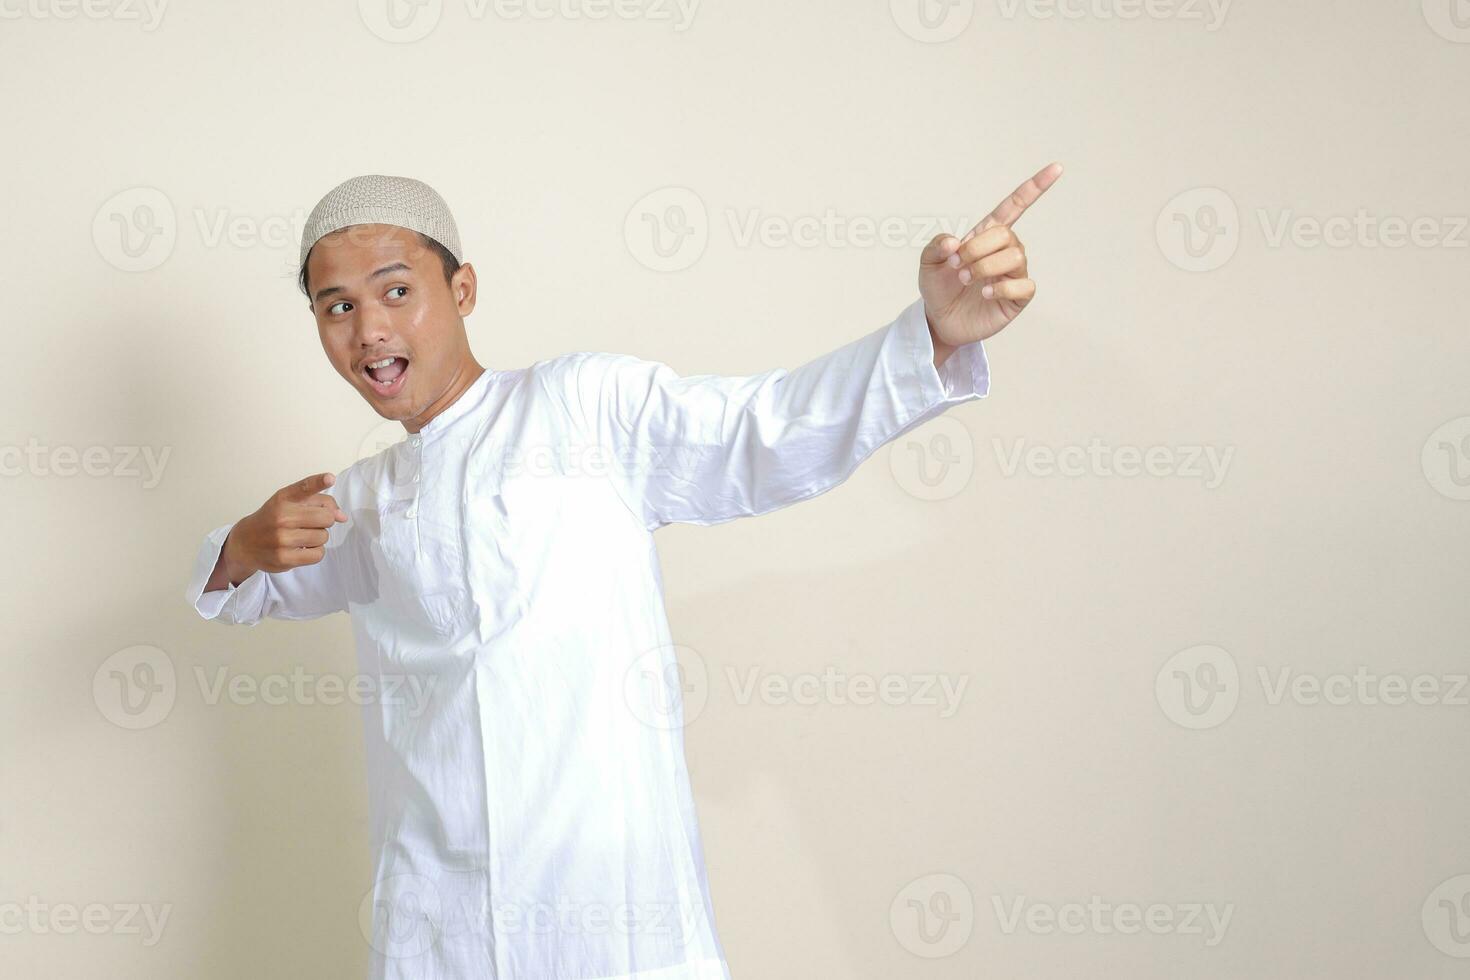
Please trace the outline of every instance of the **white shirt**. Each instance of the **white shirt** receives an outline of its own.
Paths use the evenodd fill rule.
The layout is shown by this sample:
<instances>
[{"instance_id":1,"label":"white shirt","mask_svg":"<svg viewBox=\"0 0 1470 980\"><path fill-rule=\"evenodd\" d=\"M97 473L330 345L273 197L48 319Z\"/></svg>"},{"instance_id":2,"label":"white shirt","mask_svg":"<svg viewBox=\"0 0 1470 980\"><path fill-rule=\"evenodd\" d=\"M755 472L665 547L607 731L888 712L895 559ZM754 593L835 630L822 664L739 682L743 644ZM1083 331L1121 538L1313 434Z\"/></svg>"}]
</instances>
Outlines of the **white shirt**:
<instances>
[{"instance_id":1,"label":"white shirt","mask_svg":"<svg viewBox=\"0 0 1470 980\"><path fill-rule=\"evenodd\" d=\"M347 610L352 618L359 670L382 693L365 710L375 886L368 911L372 980L729 980L715 922L683 751L678 677L652 532L671 522L708 525L775 510L835 487L880 446L950 407L988 394L989 371L980 341L958 348L937 371L921 299L890 324L789 372L779 368L748 377L679 376L663 363L607 353L576 352L505 372L487 370L419 433L342 471L329 492L350 519L332 527L322 562L279 573L254 572L237 587L203 593L232 524L212 530L200 548L186 597L205 618L252 626L265 617L299 621Z\"/></svg>"}]
</instances>

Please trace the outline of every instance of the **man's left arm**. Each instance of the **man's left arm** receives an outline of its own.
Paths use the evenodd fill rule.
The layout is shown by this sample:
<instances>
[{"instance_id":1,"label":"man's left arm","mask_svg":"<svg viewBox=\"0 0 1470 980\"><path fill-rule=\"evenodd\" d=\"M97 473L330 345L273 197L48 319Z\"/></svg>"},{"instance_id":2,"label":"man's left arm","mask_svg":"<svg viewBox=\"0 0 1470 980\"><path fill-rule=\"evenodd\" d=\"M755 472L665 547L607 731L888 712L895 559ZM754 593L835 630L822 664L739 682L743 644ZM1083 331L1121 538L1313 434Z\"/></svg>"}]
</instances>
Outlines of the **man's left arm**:
<instances>
[{"instance_id":1,"label":"man's left arm","mask_svg":"<svg viewBox=\"0 0 1470 980\"><path fill-rule=\"evenodd\" d=\"M940 234L926 247L920 260L919 296L889 324L791 371L779 368L751 376L679 375L665 364L626 355L588 352L570 356L565 396L587 439L614 457L608 467L625 501L649 530L672 522L711 524L764 513L817 495L841 483L880 446L954 406L989 394L989 369L983 342L1013 320L1035 295L1023 247L1010 226L1061 173L1055 163L1025 182L962 239Z\"/></svg>"},{"instance_id":2,"label":"man's left arm","mask_svg":"<svg viewBox=\"0 0 1470 980\"><path fill-rule=\"evenodd\" d=\"M888 325L790 371L780 368L749 376L679 375L666 364L625 355L594 353L574 355L572 395L589 440L612 457L608 466L626 501L649 529L675 522L707 525L764 513L819 494L839 484L880 446L956 404L986 396L990 372L981 342L960 346L939 367L922 300L916 300Z\"/></svg>"}]
</instances>

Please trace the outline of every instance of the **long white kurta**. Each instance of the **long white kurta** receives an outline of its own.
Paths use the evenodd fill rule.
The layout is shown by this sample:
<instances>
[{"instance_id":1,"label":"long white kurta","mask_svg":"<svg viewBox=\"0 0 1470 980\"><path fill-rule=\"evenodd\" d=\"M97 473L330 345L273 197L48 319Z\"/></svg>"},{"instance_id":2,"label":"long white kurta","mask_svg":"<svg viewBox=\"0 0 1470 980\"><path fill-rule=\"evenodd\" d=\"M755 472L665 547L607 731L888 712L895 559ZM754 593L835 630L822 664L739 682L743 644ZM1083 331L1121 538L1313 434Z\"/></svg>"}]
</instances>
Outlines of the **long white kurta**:
<instances>
[{"instance_id":1,"label":"long white kurta","mask_svg":"<svg viewBox=\"0 0 1470 980\"><path fill-rule=\"evenodd\" d=\"M679 376L662 363L606 353L576 352L512 370L487 371L419 433L342 471L330 492L350 520L333 526L323 561L276 574L256 572L235 588L202 593L232 524L211 531L199 551L186 597L203 617L237 624L351 613L360 672L382 693L365 710L375 889L363 906L374 980L729 980L713 913L683 749L678 679L652 532L673 521L705 525L770 512L841 484L876 448L951 407L988 394L988 366L981 342L960 347L937 371L921 299L913 301L892 323L797 368L741 377Z\"/></svg>"}]
</instances>

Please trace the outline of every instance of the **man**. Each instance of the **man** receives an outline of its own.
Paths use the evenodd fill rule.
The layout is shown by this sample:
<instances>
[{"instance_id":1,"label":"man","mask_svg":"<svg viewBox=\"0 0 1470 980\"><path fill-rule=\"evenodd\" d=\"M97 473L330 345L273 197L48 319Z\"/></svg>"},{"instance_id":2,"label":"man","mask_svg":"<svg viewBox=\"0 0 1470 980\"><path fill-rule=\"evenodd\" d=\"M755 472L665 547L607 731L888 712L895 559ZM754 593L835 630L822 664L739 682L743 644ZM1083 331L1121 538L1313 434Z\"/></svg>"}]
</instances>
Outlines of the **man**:
<instances>
[{"instance_id":1,"label":"man","mask_svg":"<svg viewBox=\"0 0 1470 980\"><path fill-rule=\"evenodd\" d=\"M334 475L318 473L279 489L254 513L210 533L200 549L187 597L203 617L239 624L350 612L361 672L382 695L365 710L375 870L368 929L373 978L546 980L726 980L683 752L679 690L652 532L669 523L713 524L775 510L835 487L880 446L954 405L987 395L990 375L982 344L1017 316L1035 294L1013 223L1061 174L1055 163L1024 183L963 239L940 234L922 251L916 299L890 324L789 372L781 368L748 377L678 376L664 364L623 355L579 351L510 370L485 370L470 351L464 321L476 305L476 278L446 203L423 182L377 174L350 179L327 194L309 217L301 245L301 280L329 362L383 418L402 422L409 438Z\"/></svg>"}]
</instances>

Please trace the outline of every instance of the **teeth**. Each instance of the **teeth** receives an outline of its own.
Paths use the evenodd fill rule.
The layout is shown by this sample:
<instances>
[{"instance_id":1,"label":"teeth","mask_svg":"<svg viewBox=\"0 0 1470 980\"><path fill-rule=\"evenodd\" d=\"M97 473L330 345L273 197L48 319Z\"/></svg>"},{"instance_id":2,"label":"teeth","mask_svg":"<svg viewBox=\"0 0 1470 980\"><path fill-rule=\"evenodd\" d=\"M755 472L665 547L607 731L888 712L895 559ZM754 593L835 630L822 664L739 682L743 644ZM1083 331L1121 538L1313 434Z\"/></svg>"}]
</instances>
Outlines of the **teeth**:
<instances>
[{"instance_id":1,"label":"teeth","mask_svg":"<svg viewBox=\"0 0 1470 980\"><path fill-rule=\"evenodd\" d=\"M390 357L377 362L373 362L366 365L367 368L374 369L385 367L393 363L396 358Z\"/></svg>"}]
</instances>

